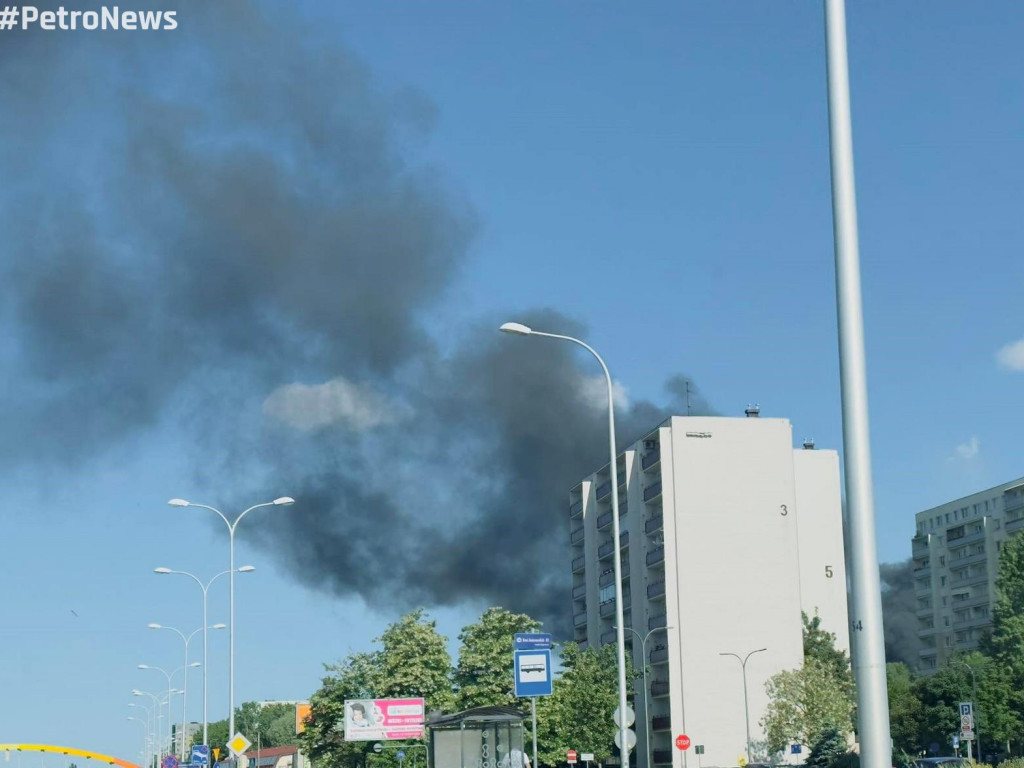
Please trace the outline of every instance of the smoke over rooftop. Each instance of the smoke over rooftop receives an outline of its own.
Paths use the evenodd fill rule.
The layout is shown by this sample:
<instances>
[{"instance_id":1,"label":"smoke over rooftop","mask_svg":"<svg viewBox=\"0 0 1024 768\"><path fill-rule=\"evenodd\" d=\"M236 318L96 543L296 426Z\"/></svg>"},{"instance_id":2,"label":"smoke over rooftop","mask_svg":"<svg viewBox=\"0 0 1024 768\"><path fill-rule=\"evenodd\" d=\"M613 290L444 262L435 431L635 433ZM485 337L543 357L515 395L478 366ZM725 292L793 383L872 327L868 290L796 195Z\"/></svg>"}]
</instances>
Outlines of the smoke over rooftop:
<instances>
[{"instance_id":1,"label":"smoke over rooftop","mask_svg":"<svg viewBox=\"0 0 1024 768\"><path fill-rule=\"evenodd\" d=\"M510 318L562 333L586 335L574 321L544 309L470 321L462 337L438 343L425 322L428 312L444 311L448 292L468 258L477 221L470 205L449 191L436 171L417 163L415 148L428 135L435 109L420 93L387 90L342 46L289 15L238 0L179 8L177 33L156 35L6 33L0 59L0 161L8 171L0 188L4 362L9 375L0 394L4 433L0 459L8 466L79 466L173 422L195 439L196 472L224 504L287 493L299 502L258 535L305 584L391 607L485 601L557 622L566 608L567 493L569 486L607 461L603 409L592 394L598 369L566 344L501 337L496 325ZM671 412L686 413L685 386L669 381L665 407L640 402L619 409L621 440L636 439ZM690 389L691 413L708 412Z\"/></svg>"}]
</instances>

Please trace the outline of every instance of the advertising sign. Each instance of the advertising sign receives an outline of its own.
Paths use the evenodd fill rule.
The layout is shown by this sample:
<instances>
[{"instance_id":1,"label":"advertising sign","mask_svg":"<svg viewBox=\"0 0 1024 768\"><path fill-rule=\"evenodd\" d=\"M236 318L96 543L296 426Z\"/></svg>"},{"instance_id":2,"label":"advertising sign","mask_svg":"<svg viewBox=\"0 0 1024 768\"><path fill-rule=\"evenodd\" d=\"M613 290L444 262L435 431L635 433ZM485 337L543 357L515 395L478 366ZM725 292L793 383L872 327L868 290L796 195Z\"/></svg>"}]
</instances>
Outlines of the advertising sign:
<instances>
[{"instance_id":1,"label":"advertising sign","mask_svg":"<svg viewBox=\"0 0 1024 768\"><path fill-rule=\"evenodd\" d=\"M345 701L344 735L345 741L366 741L410 739L423 737L424 701L421 697L414 699L369 699Z\"/></svg>"},{"instance_id":2,"label":"advertising sign","mask_svg":"<svg viewBox=\"0 0 1024 768\"><path fill-rule=\"evenodd\" d=\"M307 721L312 717L311 704L303 702L296 704L295 717L295 730L297 736L305 731Z\"/></svg>"}]
</instances>

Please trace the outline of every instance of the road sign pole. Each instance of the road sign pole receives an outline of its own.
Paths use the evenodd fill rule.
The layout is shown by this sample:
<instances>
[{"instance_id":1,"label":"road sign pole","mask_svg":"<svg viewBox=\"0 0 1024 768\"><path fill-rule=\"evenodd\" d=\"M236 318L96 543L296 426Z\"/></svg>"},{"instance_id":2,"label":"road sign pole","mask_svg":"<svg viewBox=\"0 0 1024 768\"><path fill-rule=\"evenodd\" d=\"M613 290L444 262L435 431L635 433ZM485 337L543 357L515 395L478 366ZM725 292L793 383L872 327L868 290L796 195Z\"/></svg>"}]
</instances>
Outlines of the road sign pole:
<instances>
[{"instance_id":1,"label":"road sign pole","mask_svg":"<svg viewBox=\"0 0 1024 768\"><path fill-rule=\"evenodd\" d=\"M532 768L537 768L538 765L537 760L537 719L536 712L537 696L532 696L531 701L532 737L532 755L533 757Z\"/></svg>"}]
</instances>

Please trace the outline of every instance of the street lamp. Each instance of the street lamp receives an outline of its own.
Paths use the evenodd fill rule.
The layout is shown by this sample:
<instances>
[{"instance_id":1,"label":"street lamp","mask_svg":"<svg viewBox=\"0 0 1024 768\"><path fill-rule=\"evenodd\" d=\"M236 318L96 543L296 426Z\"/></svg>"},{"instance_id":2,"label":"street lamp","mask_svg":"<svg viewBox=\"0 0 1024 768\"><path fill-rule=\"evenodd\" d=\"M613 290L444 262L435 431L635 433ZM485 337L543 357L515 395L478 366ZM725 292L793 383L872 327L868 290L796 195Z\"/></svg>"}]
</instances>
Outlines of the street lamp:
<instances>
[{"instance_id":1,"label":"street lamp","mask_svg":"<svg viewBox=\"0 0 1024 768\"><path fill-rule=\"evenodd\" d=\"M198 584L202 591L203 611L203 716L203 744L208 745L208 712L207 708L208 696L208 637L206 629L208 622L207 608L208 604L208 591L210 587L219 577L229 573L229 571L223 571L215 575L205 584L196 576L189 572L174 570L164 567L154 568L156 574L180 574L190 577ZM255 567L250 564L236 569L240 573L246 573L254 571ZM224 628L225 624L218 624L215 628Z\"/></svg>"},{"instance_id":2,"label":"street lamp","mask_svg":"<svg viewBox=\"0 0 1024 768\"><path fill-rule=\"evenodd\" d=\"M738 654L732 653L720 653L719 656L731 656L736 658L740 661L742 669L746 728L746 742L747 764L751 764L751 743L749 713L748 692L747 686L746 667L747 660L753 655L767 650L766 647L749 652L746 656L741 658Z\"/></svg>"},{"instance_id":3,"label":"street lamp","mask_svg":"<svg viewBox=\"0 0 1024 768\"><path fill-rule=\"evenodd\" d=\"M205 673L205 664L196 663L188 664L188 650L191 639L202 630L204 634L204 647L208 629L221 629L226 628L226 624L220 623L206 627L204 614L204 626L198 628L187 636L181 631L175 628L153 623L148 624L146 628L155 629L163 629L175 632L184 642L184 665L183 702L183 733L187 731L187 679L188 669L202 666ZM183 763L185 760L185 737L183 734L180 756Z\"/></svg>"},{"instance_id":4,"label":"street lamp","mask_svg":"<svg viewBox=\"0 0 1024 768\"><path fill-rule=\"evenodd\" d=\"M666 627L657 627L651 630L643 637L634 629L630 627L625 628L630 631L640 640L642 652L642 679L644 694L645 741L646 747L646 755L648 768L652 768L653 761L652 756L652 749L650 737L650 718L647 677L647 665L646 642L654 632L665 631L674 627L664 626Z\"/></svg>"},{"instance_id":5,"label":"street lamp","mask_svg":"<svg viewBox=\"0 0 1024 768\"><path fill-rule=\"evenodd\" d=\"M151 746L153 750L154 765L159 762L159 729L160 709L161 705L157 696L151 693L134 689L130 692L135 696L149 696L153 704L152 710L141 705L129 704L129 706L141 706L147 710L147 714L152 718L152 731Z\"/></svg>"},{"instance_id":6,"label":"street lamp","mask_svg":"<svg viewBox=\"0 0 1024 768\"><path fill-rule=\"evenodd\" d=\"M566 341L581 346L593 355L601 366L607 384L610 461L610 472L613 524L613 557L615 584L618 680L619 690L619 745L623 768L629 768L629 747L627 739L628 729L626 716L627 706L624 636L624 609L621 566L621 551L617 470L617 456L614 417L612 380L607 366L599 354L591 347L582 341L573 337L536 331L520 323L509 322L502 325L499 330L506 333L527 336L536 336Z\"/></svg>"},{"instance_id":7,"label":"street lamp","mask_svg":"<svg viewBox=\"0 0 1024 768\"><path fill-rule=\"evenodd\" d=\"M138 722L143 725L144 731L144 738L142 755L145 755L148 750L150 742L149 730L149 726L148 722L136 717L128 716L126 720ZM134 706L133 704L128 706Z\"/></svg>"},{"instance_id":8,"label":"street lamp","mask_svg":"<svg viewBox=\"0 0 1024 768\"><path fill-rule=\"evenodd\" d=\"M170 701L172 694L181 693L184 691L171 688L171 678L179 671L185 670L185 667L180 667L169 673L157 666L142 664L138 664L137 669L151 669L161 672L166 678L168 687L167 692L168 730L168 752L173 754L174 746L172 731L173 718L171 714L171 706Z\"/></svg>"},{"instance_id":9,"label":"street lamp","mask_svg":"<svg viewBox=\"0 0 1024 768\"><path fill-rule=\"evenodd\" d=\"M234 637L235 615L235 591L234 538L237 527L244 516L254 509L270 506L286 506L294 503L294 499L284 496L269 502L254 505L246 509L231 522L222 512L215 508L204 504L194 503L179 498L175 498L168 501L169 505L177 507L199 507L215 512L227 525L229 533L230 614L229 633L229 739L234 737L235 731L234 686L235 679L234 670Z\"/></svg>"},{"instance_id":10,"label":"street lamp","mask_svg":"<svg viewBox=\"0 0 1024 768\"><path fill-rule=\"evenodd\" d=\"M965 662L955 659L950 659L950 663L962 665L970 671L972 682L972 705L975 716L978 710L978 703L975 673L973 667ZM982 762L982 752L980 740L980 729L976 718L975 723L975 739L977 743L977 754L978 762ZM971 758L970 750L971 748L970 741L968 741L968 758Z\"/></svg>"}]
</instances>

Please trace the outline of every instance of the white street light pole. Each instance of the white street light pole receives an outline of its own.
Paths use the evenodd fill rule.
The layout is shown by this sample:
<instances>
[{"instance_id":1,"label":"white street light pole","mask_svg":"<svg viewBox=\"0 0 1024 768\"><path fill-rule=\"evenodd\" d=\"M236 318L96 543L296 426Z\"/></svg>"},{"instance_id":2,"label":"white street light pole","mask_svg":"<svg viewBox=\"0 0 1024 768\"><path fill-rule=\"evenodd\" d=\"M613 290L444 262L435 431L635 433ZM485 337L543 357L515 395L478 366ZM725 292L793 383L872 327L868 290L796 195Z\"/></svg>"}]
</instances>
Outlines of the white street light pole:
<instances>
[{"instance_id":1,"label":"white street light pole","mask_svg":"<svg viewBox=\"0 0 1024 768\"><path fill-rule=\"evenodd\" d=\"M168 505L179 507L186 507L190 506L203 508L214 512L224 521L228 528L229 536L230 611L229 632L229 730L228 739L233 738L235 730L234 686L235 682L234 663L235 592L234 536L238 525L242 519L251 511L258 508L270 506L286 506L294 503L294 499L287 497L280 497L272 501L254 505L245 510L232 522L219 510L209 505L190 502L186 500L177 498L169 500Z\"/></svg>"},{"instance_id":2,"label":"white street light pole","mask_svg":"<svg viewBox=\"0 0 1024 768\"><path fill-rule=\"evenodd\" d=\"M844 0L824 0L826 40L830 151L843 432L850 585L851 647L856 681L861 763L864 768L890 768L892 754L873 494L859 253L845 9Z\"/></svg>"},{"instance_id":3,"label":"white street light pole","mask_svg":"<svg viewBox=\"0 0 1024 768\"><path fill-rule=\"evenodd\" d=\"M223 629L227 625L220 623L210 626L206 626L205 621L206 617L204 611L204 626L198 628L187 636L181 631L175 628L153 623L146 625L151 629L162 629L175 632L182 640L184 644L184 653L183 712L182 721L183 735L181 741L180 757L182 762L185 762L185 741L188 729L187 722L187 677L189 668L203 667L205 676L205 665L195 662L190 664L188 660L189 656L189 645L192 639L198 632L203 631L204 635L204 648L207 629Z\"/></svg>"},{"instance_id":4,"label":"white street light pole","mask_svg":"<svg viewBox=\"0 0 1024 768\"><path fill-rule=\"evenodd\" d=\"M757 653L767 651L766 647L748 652L746 656L741 658L738 654L732 653L720 653L719 656L731 656L736 658L741 662L744 694L744 699L746 730L746 742L747 764L751 764L751 742L749 712L748 693L746 671L746 664L748 659L753 655Z\"/></svg>"},{"instance_id":5,"label":"white street light pole","mask_svg":"<svg viewBox=\"0 0 1024 768\"><path fill-rule=\"evenodd\" d=\"M149 696L153 703L152 712L147 707L147 712L152 718L152 739L151 744L153 751L153 755L155 762L152 768L156 768L156 765L159 761L159 727L158 723L160 712L160 703L158 697L154 694L136 689L133 689L131 693L135 696Z\"/></svg>"},{"instance_id":6,"label":"white street light pole","mask_svg":"<svg viewBox=\"0 0 1024 768\"><path fill-rule=\"evenodd\" d=\"M652 749L650 735L650 718L647 675L647 665L646 642L654 632L665 631L674 627L665 626L667 627L658 627L651 630L643 637L632 627L627 628L631 632L640 640L642 653L642 681L644 692L645 743L647 763L648 768L653 768Z\"/></svg>"},{"instance_id":7,"label":"white street light pole","mask_svg":"<svg viewBox=\"0 0 1024 768\"><path fill-rule=\"evenodd\" d=\"M126 720L138 722L143 725L144 731L144 738L142 754L144 755L147 753L149 745L149 727L148 722L136 717L128 716ZM128 705L132 707L136 705Z\"/></svg>"},{"instance_id":8,"label":"white street light pole","mask_svg":"<svg viewBox=\"0 0 1024 768\"><path fill-rule=\"evenodd\" d=\"M972 707L975 718L975 740L977 747L977 758L978 762L983 762L980 738L980 728L977 721L978 709L978 703L975 673L973 667L967 663L956 659L950 659L949 663L958 664L967 668L971 674L972 684ZM970 760L971 754L971 743L968 739L968 757Z\"/></svg>"},{"instance_id":9,"label":"white street light pole","mask_svg":"<svg viewBox=\"0 0 1024 768\"><path fill-rule=\"evenodd\" d=\"M171 680L174 674L186 668L178 668L169 673L162 668L151 665L143 664L139 664L136 668L143 669L152 669L160 672L166 677L168 689L167 687L168 735L168 753L173 755L174 749L174 744L172 730L173 718L171 712L171 701L172 692L177 693L182 692L171 688Z\"/></svg>"},{"instance_id":10,"label":"white street light pole","mask_svg":"<svg viewBox=\"0 0 1024 768\"><path fill-rule=\"evenodd\" d=\"M625 768L629 767L629 744L627 740L628 730L626 722L627 699L624 639L624 609L621 566L621 554L616 445L612 380L607 366L599 354L591 347L582 341L573 337L536 331L520 323L505 323L498 329L504 332L519 335L544 337L571 342L584 348L596 358L602 369L607 384L610 463L609 468L611 487L613 523L613 559L615 580L618 672L620 721L619 730L621 765Z\"/></svg>"},{"instance_id":11,"label":"white street light pole","mask_svg":"<svg viewBox=\"0 0 1024 768\"><path fill-rule=\"evenodd\" d=\"M158 567L153 571L158 574L178 574L190 577L198 584L202 591L203 619L203 660L202 664L203 672L203 744L208 746L208 637L207 628L221 628L227 625L219 624L212 627L208 627L208 592L211 585L220 577L229 573L226 569L212 577L205 585L198 577L191 573L162 567ZM240 573L247 573L255 570L254 566L248 565L236 569Z\"/></svg>"}]
</instances>

